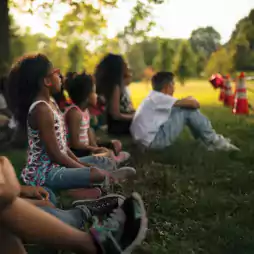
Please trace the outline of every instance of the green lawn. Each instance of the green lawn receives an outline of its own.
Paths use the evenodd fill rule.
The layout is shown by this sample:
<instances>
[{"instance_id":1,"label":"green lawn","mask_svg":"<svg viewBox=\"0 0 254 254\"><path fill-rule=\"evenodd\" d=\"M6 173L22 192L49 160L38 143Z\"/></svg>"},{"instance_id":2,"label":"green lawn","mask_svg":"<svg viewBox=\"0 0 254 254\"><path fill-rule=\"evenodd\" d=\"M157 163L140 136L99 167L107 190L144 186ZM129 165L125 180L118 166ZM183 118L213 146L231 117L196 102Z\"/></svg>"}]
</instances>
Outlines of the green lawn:
<instances>
[{"instance_id":1,"label":"green lawn","mask_svg":"<svg viewBox=\"0 0 254 254\"><path fill-rule=\"evenodd\" d=\"M232 139L233 142L241 148L241 153L209 152L205 151L202 147L191 138L187 130L171 148L159 153L148 153L143 155L133 150L129 140L124 140L127 149L133 151L133 161L139 173L135 179L124 186L125 193L129 193L133 190L140 192L146 203L150 221L147 240L137 253L166 254L194 254L198 253L231 254L245 254L254 253L254 211L253 207L254 201L254 119L253 115L246 117L233 116L229 109L223 107L218 101L218 92L213 90L208 82L200 81L188 82L185 87L178 87L177 96L182 97L188 95L192 95L198 98L203 106L201 111L210 118L216 130L220 133ZM149 85L140 83L130 87L136 107L149 91ZM22 167L24 159L24 152L15 151L9 155L17 169ZM254 96L250 94L250 102L254 101Z\"/></svg>"}]
</instances>

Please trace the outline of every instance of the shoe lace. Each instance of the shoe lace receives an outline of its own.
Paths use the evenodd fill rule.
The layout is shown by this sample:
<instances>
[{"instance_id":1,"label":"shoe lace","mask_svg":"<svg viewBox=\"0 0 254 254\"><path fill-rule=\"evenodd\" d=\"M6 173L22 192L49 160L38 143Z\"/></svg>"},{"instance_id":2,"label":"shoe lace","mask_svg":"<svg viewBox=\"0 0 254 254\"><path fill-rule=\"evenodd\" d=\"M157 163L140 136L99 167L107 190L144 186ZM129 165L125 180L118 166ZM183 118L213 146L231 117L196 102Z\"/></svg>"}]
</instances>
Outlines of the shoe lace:
<instances>
[{"instance_id":1,"label":"shoe lace","mask_svg":"<svg viewBox=\"0 0 254 254\"><path fill-rule=\"evenodd\" d=\"M120 208L114 210L113 211L109 216L109 217L101 222L99 221L98 217L93 217L94 227L98 232L105 232L105 231L109 232L113 232L117 231L120 226L120 222L121 220L122 214L120 210Z\"/></svg>"},{"instance_id":2,"label":"shoe lace","mask_svg":"<svg viewBox=\"0 0 254 254\"><path fill-rule=\"evenodd\" d=\"M99 209L105 208L112 207L116 204L117 200L118 199L112 198L111 199L100 201L102 202L98 201L96 202L95 205L96 208Z\"/></svg>"}]
</instances>

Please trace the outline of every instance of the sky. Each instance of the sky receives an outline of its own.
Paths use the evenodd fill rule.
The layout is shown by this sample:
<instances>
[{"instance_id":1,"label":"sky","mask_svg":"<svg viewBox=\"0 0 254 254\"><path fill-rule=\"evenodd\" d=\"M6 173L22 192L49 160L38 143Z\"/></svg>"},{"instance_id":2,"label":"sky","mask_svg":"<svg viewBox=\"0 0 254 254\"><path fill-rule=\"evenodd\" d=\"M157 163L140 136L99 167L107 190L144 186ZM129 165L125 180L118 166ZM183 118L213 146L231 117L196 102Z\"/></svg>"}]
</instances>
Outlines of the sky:
<instances>
[{"instance_id":1,"label":"sky","mask_svg":"<svg viewBox=\"0 0 254 254\"><path fill-rule=\"evenodd\" d=\"M254 0L166 0L164 4L154 7L152 14L156 25L150 33L151 36L158 36L168 38L188 38L193 30L199 27L212 26L221 34L223 44L228 40L238 20L248 15L250 10L254 8ZM18 24L22 27L30 27L32 33L40 32L52 37L54 36L58 28L58 21L60 21L65 13L68 12L68 7L63 5L59 5L55 7L50 19L50 27L45 26L45 22L39 13L36 15L14 13ZM108 22L108 25L106 33L109 38L113 37L127 25L130 18L130 12L135 2L134 0L120 0L117 9L103 11Z\"/></svg>"}]
</instances>

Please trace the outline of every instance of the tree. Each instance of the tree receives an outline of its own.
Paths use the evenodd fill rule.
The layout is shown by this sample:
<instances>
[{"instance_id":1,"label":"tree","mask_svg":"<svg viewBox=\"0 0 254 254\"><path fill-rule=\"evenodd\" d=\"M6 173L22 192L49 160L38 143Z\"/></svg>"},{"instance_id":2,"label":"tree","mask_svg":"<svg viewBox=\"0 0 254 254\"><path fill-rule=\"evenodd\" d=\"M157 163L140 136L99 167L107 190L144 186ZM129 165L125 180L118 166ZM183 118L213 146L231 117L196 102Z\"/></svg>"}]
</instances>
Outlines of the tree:
<instances>
[{"instance_id":1,"label":"tree","mask_svg":"<svg viewBox=\"0 0 254 254\"><path fill-rule=\"evenodd\" d=\"M180 45L175 57L174 68L176 74L181 84L184 85L186 79L191 77L195 75L196 69L196 61L195 54L192 49L188 41L184 40Z\"/></svg>"},{"instance_id":2,"label":"tree","mask_svg":"<svg viewBox=\"0 0 254 254\"><path fill-rule=\"evenodd\" d=\"M229 74L227 73L232 73L234 70L233 54L234 54L232 50L228 50L224 47L220 48L220 49L213 53L212 54L209 60L205 69L205 73L208 77L209 76L215 73L220 73L224 75Z\"/></svg>"},{"instance_id":3,"label":"tree","mask_svg":"<svg viewBox=\"0 0 254 254\"><path fill-rule=\"evenodd\" d=\"M235 69L239 71L254 71L254 61L253 63L254 55L254 8L249 14L248 16L240 20L236 25L235 29L232 34L230 39L226 46L234 49L233 61L235 65Z\"/></svg>"},{"instance_id":4,"label":"tree","mask_svg":"<svg viewBox=\"0 0 254 254\"><path fill-rule=\"evenodd\" d=\"M1 0L0 3L0 33L1 37L0 42L0 75L8 70L10 59L10 26L9 13L8 0Z\"/></svg>"},{"instance_id":5,"label":"tree","mask_svg":"<svg viewBox=\"0 0 254 254\"><path fill-rule=\"evenodd\" d=\"M207 27L199 28L193 31L189 40L192 48L195 53L200 53L204 55L208 59L211 54L215 51L216 51L218 47L220 44L221 36L213 27L209 26Z\"/></svg>"},{"instance_id":6,"label":"tree","mask_svg":"<svg viewBox=\"0 0 254 254\"><path fill-rule=\"evenodd\" d=\"M80 56L84 55L83 54L81 46L80 47L81 43L77 41L75 42L69 46L68 50L69 66L69 71L75 72L79 72L82 71L83 68L82 63L83 65L83 60Z\"/></svg>"},{"instance_id":7,"label":"tree","mask_svg":"<svg viewBox=\"0 0 254 254\"><path fill-rule=\"evenodd\" d=\"M159 49L159 38L145 38L140 44L140 48L141 48L144 54L144 61L146 66L152 66L154 62L154 60L158 53Z\"/></svg>"},{"instance_id":8,"label":"tree","mask_svg":"<svg viewBox=\"0 0 254 254\"><path fill-rule=\"evenodd\" d=\"M127 52L127 57L128 63L131 69L134 82L135 81L140 81L143 77L143 73L146 67L144 60L144 54L141 48L140 49L140 44L137 44L132 46L130 50L130 51Z\"/></svg>"},{"instance_id":9,"label":"tree","mask_svg":"<svg viewBox=\"0 0 254 254\"><path fill-rule=\"evenodd\" d=\"M31 13L38 10L42 13L44 13L46 17L50 15L53 7L62 3L70 5L72 11L74 9L79 10L83 6L90 7L91 11L91 6L90 1L71 0L51 0L47 1L25 0L0 0L0 32L1 36L0 45L0 75L7 72L9 66L10 58L10 32L9 11L9 7L13 7L18 8ZM129 27L133 30L137 30L137 24L143 20L147 20L150 13L151 3L160 4L165 0L148 0L146 5L142 1L137 1L137 4L132 13L132 18L131 18ZM104 6L116 7L117 1L119 0L98 0L93 2L94 6L97 6L98 11ZM149 22L149 26L147 26L146 31L150 28L153 22ZM79 18L79 12L77 12L77 18ZM89 20L89 15L87 15L87 20Z\"/></svg>"}]
</instances>

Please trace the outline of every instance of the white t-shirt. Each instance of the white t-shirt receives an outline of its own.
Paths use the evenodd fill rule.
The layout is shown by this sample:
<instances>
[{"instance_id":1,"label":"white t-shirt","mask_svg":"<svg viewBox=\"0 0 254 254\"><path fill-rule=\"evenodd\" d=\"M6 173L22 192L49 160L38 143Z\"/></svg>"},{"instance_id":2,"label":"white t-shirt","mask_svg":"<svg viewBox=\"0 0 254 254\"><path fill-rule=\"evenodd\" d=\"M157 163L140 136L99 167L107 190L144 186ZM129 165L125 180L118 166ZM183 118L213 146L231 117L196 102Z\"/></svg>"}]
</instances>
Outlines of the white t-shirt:
<instances>
[{"instance_id":1,"label":"white t-shirt","mask_svg":"<svg viewBox=\"0 0 254 254\"><path fill-rule=\"evenodd\" d=\"M169 95L164 94L156 91L152 91L143 101L137 110L133 119L132 124L130 129L134 140L139 142L146 146L149 146L155 137L161 125L166 122L169 118L171 111L171 109L177 100L177 99Z\"/></svg>"}]
</instances>

